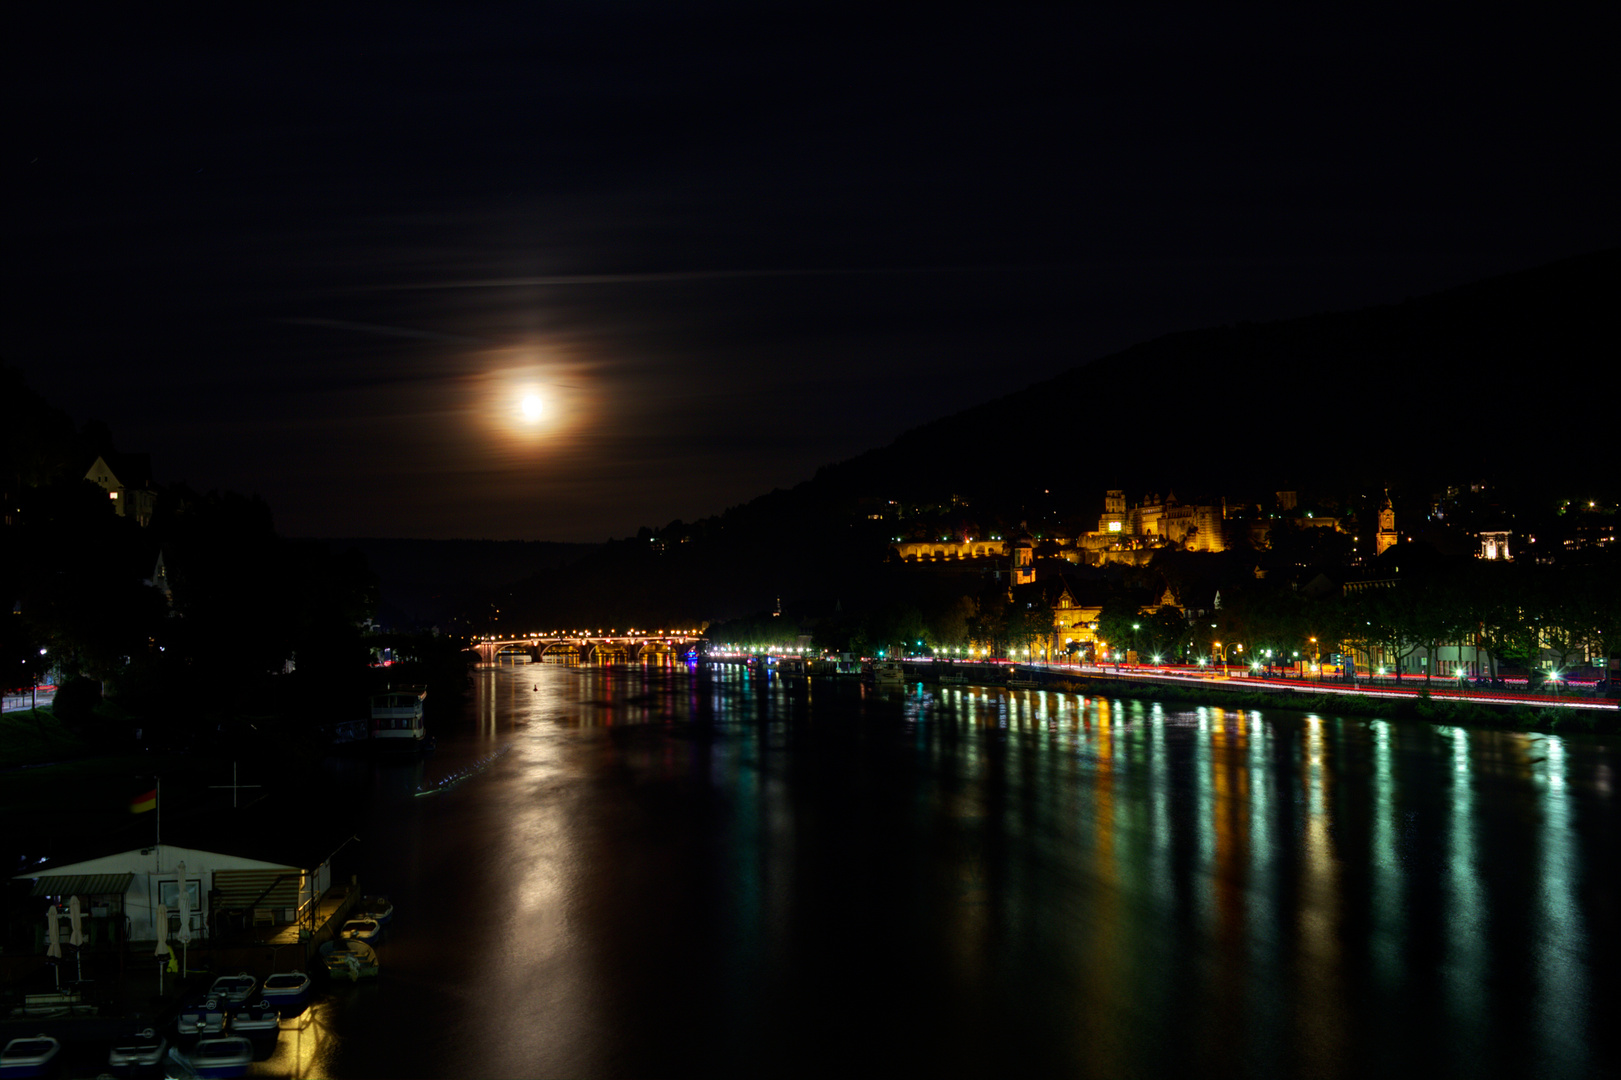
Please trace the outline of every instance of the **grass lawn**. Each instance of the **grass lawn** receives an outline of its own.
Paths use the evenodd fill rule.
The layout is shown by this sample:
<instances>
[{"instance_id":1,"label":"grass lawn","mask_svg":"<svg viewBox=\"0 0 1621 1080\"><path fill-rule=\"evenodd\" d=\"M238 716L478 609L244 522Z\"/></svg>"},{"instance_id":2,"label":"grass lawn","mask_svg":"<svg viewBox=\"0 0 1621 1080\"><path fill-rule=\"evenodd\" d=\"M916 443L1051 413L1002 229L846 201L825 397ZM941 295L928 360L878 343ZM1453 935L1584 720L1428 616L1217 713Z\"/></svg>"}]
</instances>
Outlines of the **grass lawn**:
<instances>
[{"instance_id":1,"label":"grass lawn","mask_svg":"<svg viewBox=\"0 0 1621 1080\"><path fill-rule=\"evenodd\" d=\"M0 714L0 821L5 821L5 854L55 858L90 841L105 841L113 847L149 842L155 831L154 815L129 812L130 799L155 787L155 776L164 780L164 811L184 809L184 792L195 793L229 776L211 756L170 752L144 752L121 748L112 753L94 754L94 747L65 729L47 709Z\"/></svg>"},{"instance_id":2,"label":"grass lawn","mask_svg":"<svg viewBox=\"0 0 1621 1080\"><path fill-rule=\"evenodd\" d=\"M81 756L87 751L81 739L68 732L47 708L0 713L0 769L8 769L15 766Z\"/></svg>"}]
</instances>

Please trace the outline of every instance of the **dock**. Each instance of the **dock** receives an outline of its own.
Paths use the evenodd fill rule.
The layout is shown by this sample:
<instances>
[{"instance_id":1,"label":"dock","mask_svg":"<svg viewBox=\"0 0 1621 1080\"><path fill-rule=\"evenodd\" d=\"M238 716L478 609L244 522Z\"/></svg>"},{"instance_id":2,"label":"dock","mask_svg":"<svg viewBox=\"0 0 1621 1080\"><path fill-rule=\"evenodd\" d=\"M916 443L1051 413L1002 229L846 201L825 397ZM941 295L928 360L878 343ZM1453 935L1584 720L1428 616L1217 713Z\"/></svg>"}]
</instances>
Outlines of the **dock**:
<instances>
[{"instance_id":1,"label":"dock","mask_svg":"<svg viewBox=\"0 0 1621 1080\"><path fill-rule=\"evenodd\" d=\"M177 942L170 942L177 959L184 954L187 971L172 974L153 953L154 942L127 942L86 948L78 962L69 954L57 962L59 985L49 970L53 962L41 954L0 956L0 1045L11 1039L45 1033L69 1044L102 1044L148 1027L161 1032L171 1028L182 1002L205 991L218 975L245 971L262 980L272 973L319 968L319 946L333 939L362 895L353 878L348 885L332 888L316 902L310 918L287 924L251 926L222 937L196 940L183 953Z\"/></svg>"}]
</instances>

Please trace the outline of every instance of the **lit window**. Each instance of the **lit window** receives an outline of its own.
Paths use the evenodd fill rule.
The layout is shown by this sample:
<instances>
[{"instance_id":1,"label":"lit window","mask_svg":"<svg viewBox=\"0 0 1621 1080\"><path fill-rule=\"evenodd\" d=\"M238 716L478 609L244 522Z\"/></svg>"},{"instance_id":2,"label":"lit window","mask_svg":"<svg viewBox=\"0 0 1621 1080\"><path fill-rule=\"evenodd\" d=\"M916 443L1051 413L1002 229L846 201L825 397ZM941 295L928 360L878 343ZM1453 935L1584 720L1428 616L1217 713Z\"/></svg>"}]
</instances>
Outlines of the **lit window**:
<instances>
[{"instance_id":1,"label":"lit window","mask_svg":"<svg viewBox=\"0 0 1621 1080\"><path fill-rule=\"evenodd\" d=\"M111 491L113 492L109 492L109 498L113 500L117 500L120 494L116 491Z\"/></svg>"}]
</instances>

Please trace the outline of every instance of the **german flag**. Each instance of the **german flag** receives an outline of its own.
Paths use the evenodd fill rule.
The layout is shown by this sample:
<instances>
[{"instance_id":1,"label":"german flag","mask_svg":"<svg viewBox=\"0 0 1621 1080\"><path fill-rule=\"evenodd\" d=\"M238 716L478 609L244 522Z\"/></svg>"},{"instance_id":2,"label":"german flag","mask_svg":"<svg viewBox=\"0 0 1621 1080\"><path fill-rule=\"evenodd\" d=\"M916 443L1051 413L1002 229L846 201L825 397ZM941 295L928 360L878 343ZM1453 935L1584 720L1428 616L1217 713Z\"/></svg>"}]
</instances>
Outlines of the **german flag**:
<instances>
[{"instance_id":1,"label":"german flag","mask_svg":"<svg viewBox=\"0 0 1621 1080\"><path fill-rule=\"evenodd\" d=\"M140 813L155 810L157 805L158 792L155 788L131 799L129 807L131 813Z\"/></svg>"}]
</instances>

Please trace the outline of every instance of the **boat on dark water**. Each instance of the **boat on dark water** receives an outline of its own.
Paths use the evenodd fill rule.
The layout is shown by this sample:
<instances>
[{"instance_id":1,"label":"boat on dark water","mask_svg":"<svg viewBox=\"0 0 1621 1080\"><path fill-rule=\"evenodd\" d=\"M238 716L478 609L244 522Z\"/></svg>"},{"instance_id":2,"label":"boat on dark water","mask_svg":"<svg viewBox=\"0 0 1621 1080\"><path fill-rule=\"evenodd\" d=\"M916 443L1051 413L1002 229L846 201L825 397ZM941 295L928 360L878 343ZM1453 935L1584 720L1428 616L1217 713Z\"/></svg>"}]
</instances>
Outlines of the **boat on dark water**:
<instances>
[{"instance_id":1,"label":"boat on dark water","mask_svg":"<svg viewBox=\"0 0 1621 1080\"><path fill-rule=\"evenodd\" d=\"M364 942L354 939L340 939L323 943L321 950L328 974L333 979L355 982L377 976L379 969L378 958L375 950Z\"/></svg>"},{"instance_id":2,"label":"boat on dark water","mask_svg":"<svg viewBox=\"0 0 1621 1080\"><path fill-rule=\"evenodd\" d=\"M273 974L265 979L261 992L261 1000L277 1008L282 1014L290 1014L302 1009L310 999L312 984L308 974L299 971Z\"/></svg>"},{"instance_id":3,"label":"boat on dark water","mask_svg":"<svg viewBox=\"0 0 1621 1080\"><path fill-rule=\"evenodd\" d=\"M239 1077L245 1074L254 1057L253 1045L247 1038L237 1035L220 1035L199 1040L188 1054L171 1047L170 1055L176 1062L189 1068L196 1076L211 1080Z\"/></svg>"},{"instance_id":4,"label":"boat on dark water","mask_svg":"<svg viewBox=\"0 0 1621 1080\"><path fill-rule=\"evenodd\" d=\"M426 690L418 688L389 690L372 696L370 704L370 734L373 748L383 751L419 752L426 746L425 707Z\"/></svg>"},{"instance_id":5,"label":"boat on dark water","mask_svg":"<svg viewBox=\"0 0 1621 1080\"><path fill-rule=\"evenodd\" d=\"M161 1075L169 1042L149 1027L115 1042L108 1054L108 1069L116 1075L143 1077Z\"/></svg>"},{"instance_id":6,"label":"boat on dark water","mask_svg":"<svg viewBox=\"0 0 1621 1080\"><path fill-rule=\"evenodd\" d=\"M386 928L393 917L394 911L393 905L385 896L365 896L351 909L351 918L369 918L374 920L380 925Z\"/></svg>"},{"instance_id":7,"label":"boat on dark water","mask_svg":"<svg viewBox=\"0 0 1621 1080\"><path fill-rule=\"evenodd\" d=\"M6 1078L39 1077L48 1076L55 1067L61 1044L53 1037L42 1033L31 1037L21 1037L10 1040L0 1052L0 1077Z\"/></svg>"},{"instance_id":8,"label":"boat on dark water","mask_svg":"<svg viewBox=\"0 0 1621 1080\"><path fill-rule=\"evenodd\" d=\"M368 943L374 943L380 938L383 932L383 928L380 922L374 918L362 916L348 919L343 925L339 933L342 938L357 940Z\"/></svg>"},{"instance_id":9,"label":"boat on dark water","mask_svg":"<svg viewBox=\"0 0 1621 1080\"><path fill-rule=\"evenodd\" d=\"M904 689L905 683L905 672L902 664L897 661L877 661L872 664L871 670L872 684L876 690L891 691Z\"/></svg>"},{"instance_id":10,"label":"boat on dark water","mask_svg":"<svg viewBox=\"0 0 1621 1080\"><path fill-rule=\"evenodd\" d=\"M232 1011L227 1026L230 1033L256 1039L275 1039L279 1034L281 1016L277 1006L260 998L247 1003Z\"/></svg>"},{"instance_id":11,"label":"boat on dark water","mask_svg":"<svg viewBox=\"0 0 1621 1080\"><path fill-rule=\"evenodd\" d=\"M228 1009L246 1001L252 996L257 986L257 979L245 971L234 975L226 975L216 978L210 988L208 996L219 998Z\"/></svg>"},{"instance_id":12,"label":"boat on dark water","mask_svg":"<svg viewBox=\"0 0 1621 1080\"><path fill-rule=\"evenodd\" d=\"M176 1029L181 1036L209 1035L223 1032L227 1016L227 1011L222 1000L214 996L205 996L192 999L183 1004L177 1016Z\"/></svg>"}]
</instances>

